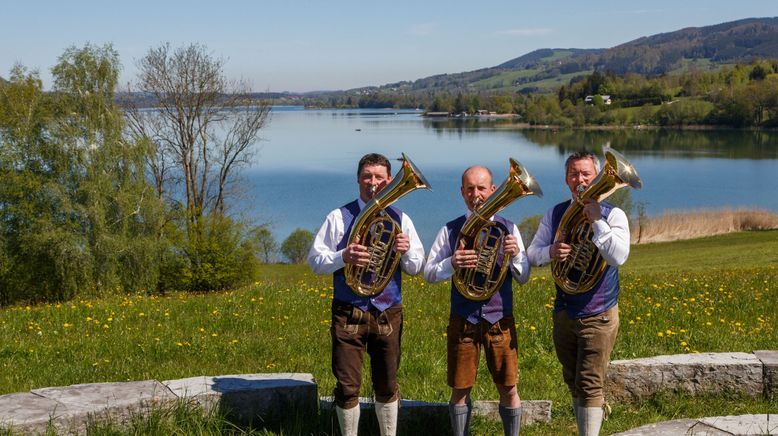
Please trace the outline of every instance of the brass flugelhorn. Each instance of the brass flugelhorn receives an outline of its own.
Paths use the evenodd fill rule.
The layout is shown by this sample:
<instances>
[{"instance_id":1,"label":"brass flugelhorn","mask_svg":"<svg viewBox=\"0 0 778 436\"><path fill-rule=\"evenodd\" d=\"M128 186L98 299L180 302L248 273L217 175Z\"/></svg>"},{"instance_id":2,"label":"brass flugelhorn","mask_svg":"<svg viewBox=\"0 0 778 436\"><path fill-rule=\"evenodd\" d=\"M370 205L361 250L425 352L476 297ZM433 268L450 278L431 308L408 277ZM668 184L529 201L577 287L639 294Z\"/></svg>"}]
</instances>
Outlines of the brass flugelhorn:
<instances>
[{"instance_id":1,"label":"brass flugelhorn","mask_svg":"<svg viewBox=\"0 0 778 436\"><path fill-rule=\"evenodd\" d=\"M394 247L397 234L401 233L401 223L397 222L386 212L386 208L403 196L417 189L431 189L429 184L423 175L407 156L402 152L402 166L390 184L385 187L368 202L355 219L348 240L348 245L358 240L360 244L366 246L370 256L369 262L365 267L347 263L344 268L344 272L346 283L358 296L373 296L382 292L395 272L401 256L395 252Z\"/></svg>"},{"instance_id":2,"label":"brass flugelhorn","mask_svg":"<svg viewBox=\"0 0 778 436\"><path fill-rule=\"evenodd\" d=\"M598 202L602 201L621 188L628 186L639 190L642 186L642 182L634 166L622 155L609 147L604 147L605 164L590 186L578 194L564 213L555 234L554 241L560 241L572 246L570 254L563 262L552 260L551 271L556 284L567 294L580 294L591 290L604 274L607 264L591 240L592 226L583 212L584 200L590 198Z\"/></svg>"},{"instance_id":3,"label":"brass flugelhorn","mask_svg":"<svg viewBox=\"0 0 778 436\"><path fill-rule=\"evenodd\" d=\"M458 291L466 298L477 301L487 300L498 290L504 279L508 269L509 260L506 254L499 264L498 259L505 237L510 234L512 229L507 229L503 224L489 220L494 215L514 201L524 196L535 195L542 197L542 190L535 179L522 164L510 157L510 168L508 177L492 195L482 204L477 206L465 222L459 234L455 247L456 250L463 240L465 249L475 250L477 257L477 266L473 268L460 268L455 271L452 280Z\"/></svg>"}]
</instances>

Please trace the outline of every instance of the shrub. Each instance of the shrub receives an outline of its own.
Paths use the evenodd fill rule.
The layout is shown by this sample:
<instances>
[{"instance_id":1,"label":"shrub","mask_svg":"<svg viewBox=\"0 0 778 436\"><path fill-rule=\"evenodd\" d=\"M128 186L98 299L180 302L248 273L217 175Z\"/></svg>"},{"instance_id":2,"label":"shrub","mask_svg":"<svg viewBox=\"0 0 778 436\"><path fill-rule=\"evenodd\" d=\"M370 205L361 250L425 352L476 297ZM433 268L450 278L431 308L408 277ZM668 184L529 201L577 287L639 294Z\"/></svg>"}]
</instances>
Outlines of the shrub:
<instances>
[{"instance_id":1,"label":"shrub","mask_svg":"<svg viewBox=\"0 0 778 436\"><path fill-rule=\"evenodd\" d=\"M247 236L246 225L214 212L199 219L192 225L188 239L183 245L171 248L165 255L165 263L163 267L162 290L179 289L177 290L206 291L221 290L238 287L249 282L253 279L258 262L255 256L256 244Z\"/></svg>"},{"instance_id":2,"label":"shrub","mask_svg":"<svg viewBox=\"0 0 778 436\"><path fill-rule=\"evenodd\" d=\"M288 258L291 263L300 263L304 262L307 254L314 240L314 236L312 232L304 229L298 228L290 234L282 244L281 249L282 253Z\"/></svg>"}]
</instances>

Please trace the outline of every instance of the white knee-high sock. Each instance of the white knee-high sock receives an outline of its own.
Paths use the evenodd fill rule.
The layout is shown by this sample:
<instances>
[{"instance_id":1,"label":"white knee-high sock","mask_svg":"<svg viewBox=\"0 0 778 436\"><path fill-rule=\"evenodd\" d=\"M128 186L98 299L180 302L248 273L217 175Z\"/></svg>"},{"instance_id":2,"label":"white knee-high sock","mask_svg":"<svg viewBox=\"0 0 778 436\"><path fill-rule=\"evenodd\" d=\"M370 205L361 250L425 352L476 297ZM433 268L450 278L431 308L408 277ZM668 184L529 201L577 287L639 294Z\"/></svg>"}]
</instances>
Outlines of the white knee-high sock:
<instances>
[{"instance_id":1,"label":"white knee-high sock","mask_svg":"<svg viewBox=\"0 0 778 436\"><path fill-rule=\"evenodd\" d=\"M582 436L595 436L599 435L603 416L603 407L579 407L579 413L582 417L581 422L581 426L579 426L579 431Z\"/></svg>"},{"instance_id":2,"label":"white knee-high sock","mask_svg":"<svg viewBox=\"0 0 778 436\"><path fill-rule=\"evenodd\" d=\"M375 410L378 420L381 436L396 436L399 400L395 400L394 402L388 403L375 402Z\"/></svg>"},{"instance_id":3,"label":"white knee-high sock","mask_svg":"<svg viewBox=\"0 0 778 436\"><path fill-rule=\"evenodd\" d=\"M340 426L341 434L344 436L357 436L358 432L360 412L360 406L358 405L352 408L344 409L336 406L336 412Z\"/></svg>"}]
</instances>

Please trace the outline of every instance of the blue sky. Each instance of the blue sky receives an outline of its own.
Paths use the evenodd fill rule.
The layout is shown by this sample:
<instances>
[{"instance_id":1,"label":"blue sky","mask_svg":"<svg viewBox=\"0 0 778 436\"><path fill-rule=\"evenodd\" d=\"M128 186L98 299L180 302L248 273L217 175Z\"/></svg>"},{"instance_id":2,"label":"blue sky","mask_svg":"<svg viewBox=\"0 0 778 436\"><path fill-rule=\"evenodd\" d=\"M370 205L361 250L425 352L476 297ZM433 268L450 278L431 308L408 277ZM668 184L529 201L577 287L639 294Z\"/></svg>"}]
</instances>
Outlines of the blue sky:
<instances>
[{"instance_id":1,"label":"blue sky","mask_svg":"<svg viewBox=\"0 0 778 436\"><path fill-rule=\"evenodd\" d=\"M204 44L214 55L226 58L225 74L232 79L247 79L255 91L303 91L350 88L417 79L438 73L454 73L493 66L540 48L604 48L653 34L747 18L778 16L778 0L656 0L649 2L599 0L489 1L429 0L363 1L306 1L284 0L260 1L236 0L208 1L138 0L126 2L74 0L0 1L0 76L5 77L16 62L39 70L47 90L51 83L49 70L67 47L111 43L119 53L123 68L121 82L133 81L136 75L135 62L150 49L169 41L174 47L191 43Z\"/></svg>"}]
</instances>

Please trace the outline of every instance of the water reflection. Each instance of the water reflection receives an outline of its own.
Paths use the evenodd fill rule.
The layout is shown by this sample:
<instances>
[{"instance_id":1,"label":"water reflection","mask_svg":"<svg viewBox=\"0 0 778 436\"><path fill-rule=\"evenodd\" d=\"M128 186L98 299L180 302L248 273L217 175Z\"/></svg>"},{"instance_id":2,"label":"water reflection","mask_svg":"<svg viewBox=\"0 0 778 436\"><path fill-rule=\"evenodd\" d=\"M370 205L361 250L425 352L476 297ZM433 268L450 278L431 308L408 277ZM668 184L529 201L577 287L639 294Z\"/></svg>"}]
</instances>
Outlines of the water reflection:
<instances>
[{"instance_id":1,"label":"water reflection","mask_svg":"<svg viewBox=\"0 0 778 436\"><path fill-rule=\"evenodd\" d=\"M757 207L778 211L778 179L774 175L778 169L778 133L762 131L611 130L607 131L531 129L519 131L503 120L426 120L416 111L302 110L274 111L272 120L258 145L257 165L245 172L250 198L243 205L247 214L260 222L270 222L277 239L282 240L296 228L317 229L327 212L357 197L356 163L366 152L380 152L394 159L404 151L423 172L433 187L435 192L414 192L398 202L413 218L425 244L429 244L442 224L465 211L459 192L460 174L468 165L479 164L491 167L497 185L507 176L509 156L519 160L537 179L545 194L542 199L530 198L519 200L506 209L505 215L517 222L529 216L540 214L569 195L563 182L563 162L571 151L586 147L601 153L601 147L608 143L621 152L635 165L645 185L642 190L633 192L633 201L644 205L648 214L655 215L667 210L731 207Z\"/></svg>"},{"instance_id":2,"label":"water reflection","mask_svg":"<svg viewBox=\"0 0 778 436\"><path fill-rule=\"evenodd\" d=\"M715 157L733 159L778 159L778 133L762 131L716 130L672 130L622 129L605 131L532 129L521 131L527 140L538 145L557 147L561 154L567 154L571 151L585 147L601 153L602 146L607 143L634 156L650 156L692 158L703 157Z\"/></svg>"}]
</instances>

